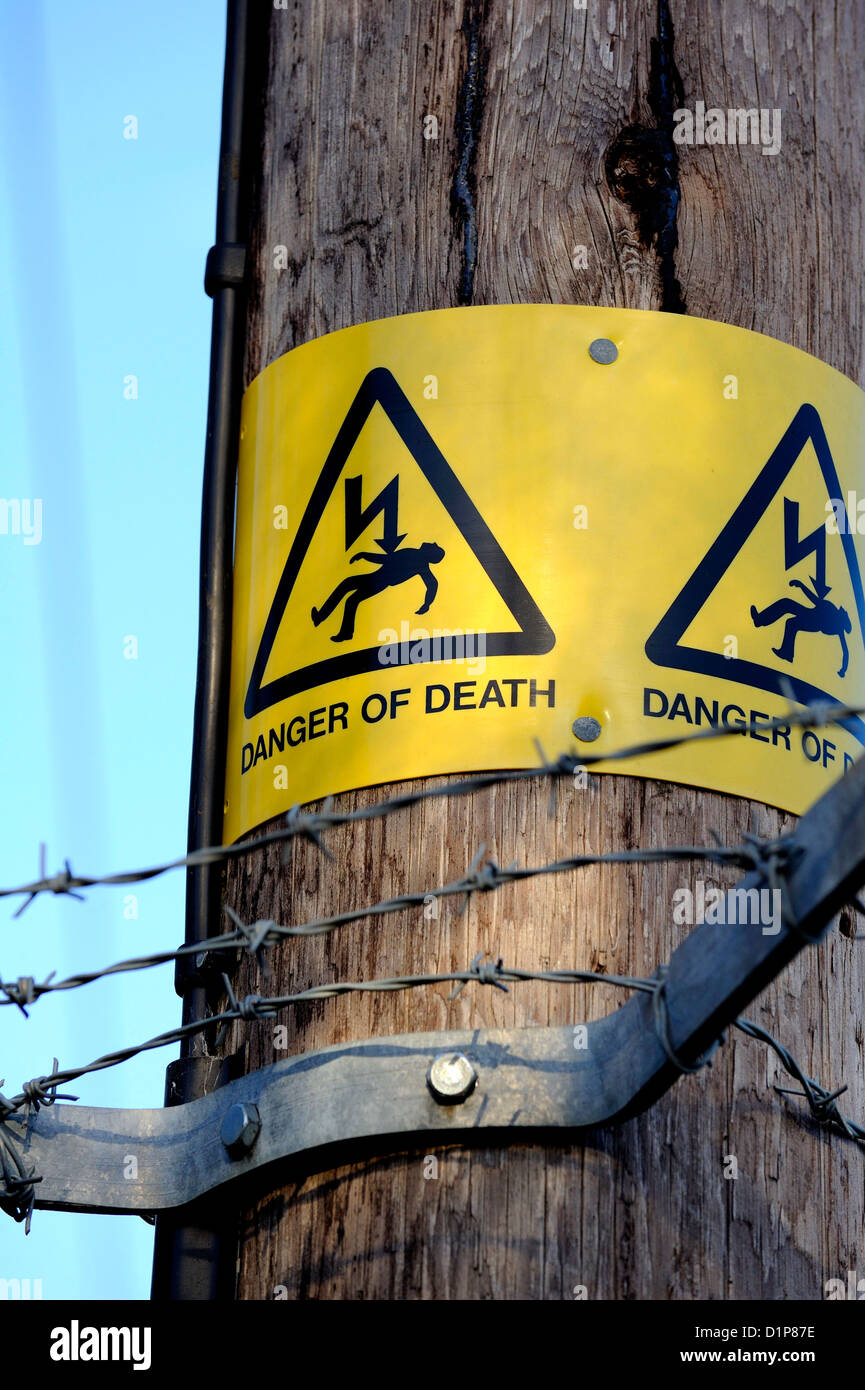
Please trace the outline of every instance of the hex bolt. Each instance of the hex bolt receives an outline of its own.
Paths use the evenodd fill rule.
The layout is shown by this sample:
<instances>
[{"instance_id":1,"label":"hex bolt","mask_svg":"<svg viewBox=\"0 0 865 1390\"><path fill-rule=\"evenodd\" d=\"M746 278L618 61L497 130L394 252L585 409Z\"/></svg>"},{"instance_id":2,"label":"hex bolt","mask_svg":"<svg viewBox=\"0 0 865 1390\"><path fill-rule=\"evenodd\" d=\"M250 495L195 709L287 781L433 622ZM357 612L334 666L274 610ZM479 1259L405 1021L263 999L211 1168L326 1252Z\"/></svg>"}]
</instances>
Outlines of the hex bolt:
<instances>
[{"instance_id":1,"label":"hex bolt","mask_svg":"<svg viewBox=\"0 0 865 1390\"><path fill-rule=\"evenodd\" d=\"M427 1075L427 1083L434 1098L439 1104L458 1104L465 1100L472 1092L478 1079L476 1071L472 1064L463 1054L457 1053L441 1054L431 1062Z\"/></svg>"},{"instance_id":2,"label":"hex bolt","mask_svg":"<svg viewBox=\"0 0 865 1390\"><path fill-rule=\"evenodd\" d=\"M598 720L592 717L582 716L575 719L572 726L573 732L580 741L592 742L596 740L602 732L602 727Z\"/></svg>"},{"instance_id":3,"label":"hex bolt","mask_svg":"<svg viewBox=\"0 0 865 1390\"><path fill-rule=\"evenodd\" d=\"M598 364L607 365L615 361L618 356L618 348L612 340L605 338L598 338L589 345L589 353L592 359Z\"/></svg>"},{"instance_id":4,"label":"hex bolt","mask_svg":"<svg viewBox=\"0 0 865 1390\"><path fill-rule=\"evenodd\" d=\"M248 1101L232 1104L223 1117L220 1133L221 1140L231 1158L237 1159L245 1156L251 1152L257 1140L261 1127L260 1115L256 1105Z\"/></svg>"}]
</instances>

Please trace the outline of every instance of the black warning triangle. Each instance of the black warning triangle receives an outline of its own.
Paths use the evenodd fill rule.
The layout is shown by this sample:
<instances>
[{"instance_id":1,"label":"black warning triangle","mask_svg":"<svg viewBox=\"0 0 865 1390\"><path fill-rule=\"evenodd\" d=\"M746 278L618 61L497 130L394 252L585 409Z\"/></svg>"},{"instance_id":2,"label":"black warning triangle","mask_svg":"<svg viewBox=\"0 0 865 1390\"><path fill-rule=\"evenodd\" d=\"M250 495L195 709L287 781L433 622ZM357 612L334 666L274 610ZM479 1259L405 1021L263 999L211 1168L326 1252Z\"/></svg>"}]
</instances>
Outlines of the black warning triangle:
<instances>
[{"instance_id":1,"label":"black warning triangle","mask_svg":"<svg viewBox=\"0 0 865 1390\"><path fill-rule=\"evenodd\" d=\"M683 637L774 499L809 440L813 445L830 499L842 499L840 482L818 411L812 404L802 404L762 470L706 554L646 642L645 653L655 664L737 682L783 696L792 689L793 698L804 704L820 703L843 704L837 697L785 671L706 650L680 645ZM856 604L859 638L865 645L865 599L850 523L845 509L836 511L847 566ZM839 722L865 745L865 722L853 716ZM858 633L854 622L853 635Z\"/></svg>"},{"instance_id":2,"label":"black warning triangle","mask_svg":"<svg viewBox=\"0 0 865 1390\"><path fill-rule=\"evenodd\" d=\"M547 653L554 645L556 636L391 372L383 366L372 369L364 379L340 427L309 500L282 573L259 644L244 704L245 718L251 718L284 699L327 682L381 669L378 646L350 652L309 664L263 684L264 674L291 594L313 536L342 471L375 404L380 405L518 624L518 631L486 634L486 656L510 656Z\"/></svg>"}]
</instances>

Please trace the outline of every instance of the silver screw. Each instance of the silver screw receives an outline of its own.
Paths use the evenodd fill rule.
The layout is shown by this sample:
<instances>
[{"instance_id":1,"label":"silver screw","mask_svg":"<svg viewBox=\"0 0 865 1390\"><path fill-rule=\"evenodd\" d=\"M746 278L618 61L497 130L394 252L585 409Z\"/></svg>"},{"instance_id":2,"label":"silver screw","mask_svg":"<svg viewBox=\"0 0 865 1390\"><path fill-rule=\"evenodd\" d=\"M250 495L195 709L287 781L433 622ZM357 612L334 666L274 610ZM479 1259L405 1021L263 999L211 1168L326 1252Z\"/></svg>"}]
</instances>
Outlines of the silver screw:
<instances>
[{"instance_id":1,"label":"silver screw","mask_svg":"<svg viewBox=\"0 0 865 1390\"><path fill-rule=\"evenodd\" d=\"M234 1103L224 1115L220 1133L221 1140L230 1157L237 1159L251 1152L257 1140L261 1127L261 1120L257 1106L248 1102Z\"/></svg>"},{"instance_id":2,"label":"silver screw","mask_svg":"<svg viewBox=\"0 0 865 1390\"><path fill-rule=\"evenodd\" d=\"M572 728L574 733L579 740L590 742L596 740L600 735L602 731L602 727L598 720L592 717L578 717L573 723Z\"/></svg>"},{"instance_id":3,"label":"silver screw","mask_svg":"<svg viewBox=\"0 0 865 1390\"><path fill-rule=\"evenodd\" d=\"M618 348L614 342L606 338L598 338L589 345L589 354L596 363L606 365L615 361L618 356Z\"/></svg>"},{"instance_id":4,"label":"silver screw","mask_svg":"<svg viewBox=\"0 0 865 1390\"><path fill-rule=\"evenodd\" d=\"M441 1054L433 1060L427 1074L427 1083L436 1101L442 1104L457 1104L465 1100L472 1093L477 1081L477 1072L471 1063L462 1053Z\"/></svg>"}]
</instances>

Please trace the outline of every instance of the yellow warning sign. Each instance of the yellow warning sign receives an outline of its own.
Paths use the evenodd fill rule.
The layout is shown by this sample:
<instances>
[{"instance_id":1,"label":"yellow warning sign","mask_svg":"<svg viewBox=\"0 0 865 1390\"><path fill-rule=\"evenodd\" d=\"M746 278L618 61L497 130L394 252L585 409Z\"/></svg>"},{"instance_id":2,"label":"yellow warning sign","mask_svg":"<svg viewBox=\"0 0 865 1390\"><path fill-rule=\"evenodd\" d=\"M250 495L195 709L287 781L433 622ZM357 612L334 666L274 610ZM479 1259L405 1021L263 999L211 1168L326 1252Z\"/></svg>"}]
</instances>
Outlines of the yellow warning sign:
<instances>
[{"instance_id":1,"label":"yellow warning sign","mask_svg":"<svg viewBox=\"0 0 865 1390\"><path fill-rule=\"evenodd\" d=\"M574 734L574 721L595 720L601 729L591 753L725 724L743 732L608 767L743 795L799 813L863 752L865 722L852 716L821 730L763 728L795 704L865 705L865 605L861 576L865 527L865 393L831 367L772 339L715 322L643 311L533 305L445 309L377 321L327 335L278 358L252 382L243 400L239 465L225 834L230 841L291 807L339 791L412 777L536 765L538 740L549 757L586 748Z\"/></svg>"}]
</instances>

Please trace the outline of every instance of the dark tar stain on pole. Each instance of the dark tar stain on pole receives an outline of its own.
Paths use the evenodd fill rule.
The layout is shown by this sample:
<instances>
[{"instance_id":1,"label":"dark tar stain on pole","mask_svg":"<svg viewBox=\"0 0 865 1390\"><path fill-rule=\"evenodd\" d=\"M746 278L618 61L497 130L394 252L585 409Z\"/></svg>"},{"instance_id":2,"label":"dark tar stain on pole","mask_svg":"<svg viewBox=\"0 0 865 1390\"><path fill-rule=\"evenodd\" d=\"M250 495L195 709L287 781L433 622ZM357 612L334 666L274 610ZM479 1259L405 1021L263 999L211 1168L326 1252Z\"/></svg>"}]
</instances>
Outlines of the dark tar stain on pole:
<instances>
[{"instance_id":1,"label":"dark tar stain on pole","mask_svg":"<svg viewBox=\"0 0 865 1390\"><path fill-rule=\"evenodd\" d=\"M477 227L475 201L475 163L482 119L484 97L485 67L480 36L482 5L469 4L462 25L467 45L467 64L460 90L455 129L458 159L451 190L451 210L458 236L462 236L462 262L458 292L458 303L465 305L472 303L477 255Z\"/></svg>"},{"instance_id":2,"label":"dark tar stain on pole","mask_svg":"<svg viewBox=\"0 0 865 1390\"><path fill-rule=\"evenodd\" d=\"M645 247L654 246L658 256L662 290L661 310L683 314L688 311L675 271L675 255L678 243L677 216L680 197L678 151L673 139L674 111L683 104L683 87L674 56L674 32L668 0L658 0L658 36L652 39L648 100L656 125L652 128L633 123L620 131L608 149L605 159L605 170L608 183L615 196L629 207L637 217L640 239Z\"/></svg>"}]
</instances>

